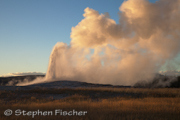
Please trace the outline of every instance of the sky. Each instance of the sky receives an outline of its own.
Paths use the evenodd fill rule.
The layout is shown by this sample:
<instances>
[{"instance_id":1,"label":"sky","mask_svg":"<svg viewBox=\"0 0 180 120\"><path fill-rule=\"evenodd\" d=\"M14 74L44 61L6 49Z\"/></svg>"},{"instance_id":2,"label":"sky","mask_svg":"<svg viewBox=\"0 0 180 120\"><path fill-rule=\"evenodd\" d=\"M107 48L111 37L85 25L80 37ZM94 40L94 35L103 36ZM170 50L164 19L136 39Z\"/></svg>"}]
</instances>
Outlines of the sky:
<instances>
[{"instance_id":1,"label":"sky","mask_svg":"<svg viewBox=\"0 0 180 120\"><path fill-rule=\"evenodd\" d=\"M124 0L0 0L0 75L9 73L24 72L41 72L45 73L47 70L49 59L50 54L54 45L58 42L63 42L69 44L71 40L70 38L71 28L77 25L83 18L84 9L87 7L92 8L100 13L104 13L108 12L111 19L113 19L118 23L119 18L118 14L120 6ZM148 0L151 2L155 2L157 0Z\"/></svg>"}]
</instances>

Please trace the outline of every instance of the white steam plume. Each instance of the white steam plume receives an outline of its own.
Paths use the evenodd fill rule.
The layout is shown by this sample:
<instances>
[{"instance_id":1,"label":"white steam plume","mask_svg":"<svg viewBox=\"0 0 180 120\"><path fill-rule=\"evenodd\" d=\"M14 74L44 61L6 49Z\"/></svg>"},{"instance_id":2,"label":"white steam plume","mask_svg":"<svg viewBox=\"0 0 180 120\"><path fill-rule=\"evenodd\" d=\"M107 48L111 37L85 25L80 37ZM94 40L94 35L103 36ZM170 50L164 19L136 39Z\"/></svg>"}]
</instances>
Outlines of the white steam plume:
<instances>
[{"instance_id":1,"label":"white steam plume","mask_svg":"<svg viewBox=\"0 0 180 120\"><path fill-rule=\"evenodd\" d=\"M120 18L118 24L106 14L100 14L95 10L88 8L85 9L83 14L84 18L78 25L72 28L71 37L71 44L68 46L67 44L60 42L55 45L51 54L48 70L46 74L46 80L57 79L64 79L82 81L97 83L104 83L124 85L132 85L140 80L148 80L153 78L155 73L158 73L163 65L168 61L172 60L179 54L180 50L180 0L160 0L154 3L151 3L146 0L129 0L124 2L119 8L120 12Z\"/></svg>"}]
</instances>

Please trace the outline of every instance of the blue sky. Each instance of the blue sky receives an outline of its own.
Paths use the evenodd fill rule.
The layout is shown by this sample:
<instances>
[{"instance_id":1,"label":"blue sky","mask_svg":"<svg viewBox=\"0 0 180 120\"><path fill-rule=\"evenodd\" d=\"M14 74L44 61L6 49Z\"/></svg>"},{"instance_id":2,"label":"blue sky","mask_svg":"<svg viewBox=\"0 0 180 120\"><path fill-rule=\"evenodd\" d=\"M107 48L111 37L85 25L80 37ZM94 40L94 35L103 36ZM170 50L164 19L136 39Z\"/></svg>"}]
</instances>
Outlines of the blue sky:
<instances>
[{"instance_id":1,"label":"blue sky","mask_svg":"<svg viewBox=\"0 0 180 120\"><path fill-rule=\"evenodd\" d=\"M56 43L60 41L69 44L70 42L70 36L71 28L77 25L83 18L84 9L87 7L93 8L101 13L109 12L111 18L115 20L118 24L119 15L118 17L119 7L124 0L0 0L0 75L9 73L22 72L46 72L48 66L49 56L53 47ZM151 2L155 2L157 0L150 0Z\"/></svg>"}]
</instances>

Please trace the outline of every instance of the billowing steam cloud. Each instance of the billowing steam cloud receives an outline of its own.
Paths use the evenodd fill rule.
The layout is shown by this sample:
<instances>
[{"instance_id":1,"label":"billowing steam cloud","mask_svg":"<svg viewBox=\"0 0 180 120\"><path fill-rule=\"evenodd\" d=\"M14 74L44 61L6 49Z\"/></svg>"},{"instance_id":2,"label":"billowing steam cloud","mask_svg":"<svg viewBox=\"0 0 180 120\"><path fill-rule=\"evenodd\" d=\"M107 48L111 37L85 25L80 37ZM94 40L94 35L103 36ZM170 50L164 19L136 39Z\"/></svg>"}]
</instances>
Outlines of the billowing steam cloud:
<instances>
[{"instance_id":1,"label":"billowing steam cloud","mask_svg":"<svg viewBox=\"0 0 180 120\"><path fill-rule=\"evenodd\" d=\"M72 40L70 45L63 43L57 43L54 47L50 59L48 70L46 75L46 79L64 79L84 81L99 83L122 84L127 85L131 85L140 80L145 80L153 78L155 73L157 73L165 62L176 57L180 50L180 0L160 0L155 3L151 3L146 0L130 0L122 2L124 3L119 7L120 13L119 25L106 14L100 14L96 11L90 8L86 8L83 15L85 18L76 26L72 28L71 37Z\"/></svg>"},{"instance_id":2,"label":"billowing steam cloud","mask_svg":"<svg viewBox=\"0 0 180 120\"><path fill-rule=\"evenodd\" d=\"M46 80L59 79L64 79L82 81L97 83L104 83L126 85L132 85L138 81L152 79L165 63L175 58L180 51L180 0L160 0L154 3L151 3L147 0L126 0L119 8L120 12L119 14L120 18L118 23L109 17L108 13L104 14L99 14L97 11L87 7L84 11L84 19L76 26L72 28L70 45L60 42L55 45L51 54L48 70L46 74Z\"/></svg>"}]
</instances>

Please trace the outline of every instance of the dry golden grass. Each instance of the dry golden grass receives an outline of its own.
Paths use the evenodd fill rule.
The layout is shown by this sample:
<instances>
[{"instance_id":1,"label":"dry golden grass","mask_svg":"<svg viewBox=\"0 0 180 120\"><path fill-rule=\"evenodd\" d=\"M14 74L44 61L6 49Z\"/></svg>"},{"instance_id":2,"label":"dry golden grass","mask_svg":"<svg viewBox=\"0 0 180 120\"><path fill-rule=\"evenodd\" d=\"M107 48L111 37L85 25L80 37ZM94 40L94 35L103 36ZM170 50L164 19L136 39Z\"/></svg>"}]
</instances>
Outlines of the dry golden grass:
<instances>
[{"instance_id":1,"label":"dry golden grass","mask_svg":"<svg viewBox=\"0 0 180 120\"><path fill-rule=\"evenodd\" d=\"M3 116L3 111L8 108L14 110L19 109L28 111L32 111L40 109L46 111L53 111L56 109L61 109L69 111L74 109L78 111L87 111L88 113L84 116L35 116L34 120L58 120L60 119L67 120L71 119L76 120L176 120L180 119L180 89L143 89L127 88L129 89L119 88L79 88L75 89L61 89L52 91L49 93L54 93L59 94L63 91L65 91L71 95L62 99L54 100L50 98L42 100L37 98L34 96L28 97L25 102L11 102L11 104L7 103L5 104L1 104L0 111L2 111L0 114L0 120L28 120L33 118L30 116L17 116L13 115L9 117ZM109 92L113 94L115 93L121 95L114 97L104 97L105 94L109 96ZM98 93L100 99L92 99L95 97L87 94L93 94ZM49 92L45 90L39 90L38 92L42 94ZM132 97L122 96L122 92L124 96L124 94L128 94L132 95ZM134 97L136 94L140 94L142 96ZM37 90L27 91L33 93ZM1 99L0 103L5 103ZM6 94L4 93L1 92L1 96L2 95Z\"/></svg>"}]
</instances>

